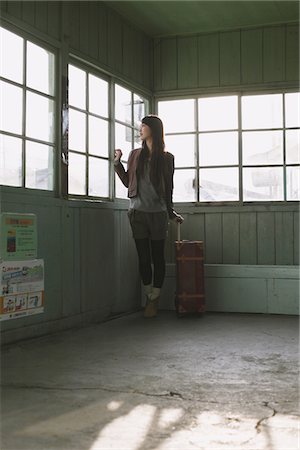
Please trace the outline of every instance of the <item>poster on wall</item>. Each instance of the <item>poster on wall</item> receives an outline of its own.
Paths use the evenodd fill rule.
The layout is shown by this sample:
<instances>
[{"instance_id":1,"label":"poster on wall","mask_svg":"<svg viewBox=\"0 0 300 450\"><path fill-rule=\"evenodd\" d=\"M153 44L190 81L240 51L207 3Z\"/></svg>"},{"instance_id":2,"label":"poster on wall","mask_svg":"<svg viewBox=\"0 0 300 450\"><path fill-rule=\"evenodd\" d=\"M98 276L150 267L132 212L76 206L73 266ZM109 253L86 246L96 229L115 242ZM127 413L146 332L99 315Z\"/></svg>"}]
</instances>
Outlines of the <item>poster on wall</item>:
<instances>
[{"instance_id":1,"label":"poster on wall","mask_svg":"<svg viewBox=\"0 0 300 450\"><path fill-rule=\"evenodd\" d=\"M35 214L24 214L3 212L1 215L0 242L0 259L8 261L9 260L33 259L37 257L37 223Z\"/></svg>"},{"instance_id":2,"label":"poster on wall","mask_svg":"<svg viewBox=\"0 0 300 450\"><path fill-rule=\"evenodd\" d=\"M0 262L0 321L27 316L44 312L44 263L43 259L34 259L36 260L14 261L4 261Z\"/></svg>"}]
</instances>

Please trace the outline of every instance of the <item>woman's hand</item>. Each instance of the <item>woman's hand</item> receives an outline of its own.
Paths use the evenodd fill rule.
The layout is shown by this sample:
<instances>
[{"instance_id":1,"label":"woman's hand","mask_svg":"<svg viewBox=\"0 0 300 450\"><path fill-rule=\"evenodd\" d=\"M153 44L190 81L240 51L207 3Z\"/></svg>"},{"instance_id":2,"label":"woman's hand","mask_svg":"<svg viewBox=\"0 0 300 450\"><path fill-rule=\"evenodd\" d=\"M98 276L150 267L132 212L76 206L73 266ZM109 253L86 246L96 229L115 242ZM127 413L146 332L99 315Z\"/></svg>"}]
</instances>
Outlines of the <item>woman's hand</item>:
<instances>
[{"instance_id":1,"label":"woman's hand","mask_svg":"<svg viewBox=\"0 0 300 450\"><path fill-rule=\"evenodd\" d=\"M120 161L120 160L122 156L122 154L123 154L121 149L116 149L115 151L115 155L114 162Z\"/></svg>"},{"instance_id":2,"label":"woman's hand","mask_svg":"<svg viewBox=\"0 0 300 450\"><path fill-rule=\"evenodd\" d=\"M179 223L182 224L184 220L184 219L181 215L177 214L177 216L173 218L173 220L175 223Z\"/></svg>"}]
</instances>

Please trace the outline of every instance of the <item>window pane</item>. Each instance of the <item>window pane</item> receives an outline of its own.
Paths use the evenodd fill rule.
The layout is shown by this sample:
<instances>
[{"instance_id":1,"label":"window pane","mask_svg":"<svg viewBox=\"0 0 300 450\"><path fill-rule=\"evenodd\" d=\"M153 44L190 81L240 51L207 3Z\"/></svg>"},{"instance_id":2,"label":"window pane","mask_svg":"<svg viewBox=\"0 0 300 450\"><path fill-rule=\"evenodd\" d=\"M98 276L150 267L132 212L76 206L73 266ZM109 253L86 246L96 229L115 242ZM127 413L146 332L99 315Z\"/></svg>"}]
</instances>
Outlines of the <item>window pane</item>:
<instances>
[{"instance_id":1,"label":"window pane","mask_svg":"<svg viewBox=\"0 0 300 450\"><path fill-rule=\"evenodd\" d=\"M175 170L174 175L174 180L173 201L176 202L192 202L196 201L196 171L193 169L178 169L180 170Z\"/></svg>"},{"instance_id":2,"label":"window pane","mask_svg":"<svg viewBox=\"0 0 300 450\"><path fill-rule=\"evenodd\" d=\"M68 75L69 77L69 104L82 109L86 109L86 72L71 65L69 65Z\"/></svg>"},{"instance_id":3,"label":"window pane","mask_svg":"<svg viewBox=\"0 0 300 450\"><path fill-rule=\"evenodd\" d=\"M128 90L116 84L115 87L115 118L121 121L131 125L131 92Z\"/></svg>"},{"instance_id":4,"label":"window pane","mask_svg":"<svg viewBox=\"0 0 300 450\"><path fill-rule=\"evenodd\" d=\"M287 93L289 94L285 94L285 126L288 127L300 127L300 94L298 93Z\"/></svg>"},{"instance_id":5,"label":"window pane","mask_svg":"<svg viewBox=\"0 0 300 450\"><path fill-rule=\"evenodd\" d=\"M132 149L132 129L116 123L115 126L115 148L121 149L123 153L122 157L122 161L123 159L127 161L129 154Z\"/></svg>"},{"instance_id":6,"label":"window pane","mask_svg":"<svg viewBox=\"0 0 300 450\"><path fill-rule=\"evenodd\" d=\"M26 132L27 136L33 137L38 139L47 141L52 142L54 141L54 101L46 98L40 95L32 93L27 91L26 116Z\"/></svg>"},{"instance_id":7,"label":"window pane","mask_svg":"<svg viewBox=\"0 0 300 450\"><path fill-rule=\"evenodd\" d=\"M73 150L77 150L82 152L86 152L86 114L78 111L76 111L70 108L69 113L69 148Z\"/></svg>"},{"instance_id":8,"label":"window pane","mask_svg":"<svg viewBox=\"0 0 300 450\"><path fill-rule=\"evenodd\" d=\"M28 141L26 143L26 171L25 186L29 188L33 188L49 190L53 190L53 147Z\"/></svg>"},{"instance_id":9,"label":"window pane","mask_svg":"<svg viewBox=\"0 0 300 450\"><path fill-rule=\"evenodd\" d=\"M288 167L286 168L287 172L286 171L287 189L287 200L300 200L300 169L299 165L294 167Z\"/></svg>"},{"instance_id":10,"label":"window pane","mask_svg":"<svg viewBox=\"0 0 300 450\"><path fill-rule=\"evenodd\" d=\"M263 131L259 132L243 132L242 136L243 148L243 164L246 165L277 164L283 164L283 136L282 131Z\"/></svg>"},{"instance_id":11,"label":"window pane","mask_svg":"<svg viewBox=\"0 0 300 450\"><path fill-rule=\"evenodd\" d=\"M89 153L92 154L101 156L108 157L108 122L104 120L91 116L89 116Z\"/></svg>"},{"instance_id":12,"label":"window pane","mask_svg":"<svg viewBox=\"0 0 300 450\"><path fill-rule=\"evenodd\" d=\"M186 99L183 100L160 101L158 104L158 114L163 123L165 133L193 131L195 131L194 104L194 99Z\"/></svg>"},{"instance_id":13,"label":"window pane","mask_svg":"<svg viewBox=\"0 0 300 450\"><path fill-rule=\"evenodd\" d=\"M243 201L278 200L283 200L283 168L279 167L280 168L275 167L271 168L247 168L243 169Z\"/></svg>"},{"instance_id":14,"label":"window pane","mask_svg":"<svg viewBox=\"0 0 300 450\"><path fill-rule=\"evenodd\" d=\"M134 126L139 129L140 127L142 118L146 115L146 109L145 104L146 100L136 94L134 94Z\"/></svg>"},{"instance_id":15,"label":"window pane","mask_svg":"<svg viewBox=\"0 0 300 450\"><path fill-rule=\"evenodd\" d=\"M199 98L198 101L199 110L198 114L199 128L200 131L218 130L234 129L238 128L238 96L223 96L221 97Z\"/></svg>"},{"instance_id":16,"label":"window pane","mask_svg":"<svg viewBox=\"0 0 300 450\"><path fill-rule=\"evenodd\" d=\"M86 195L86 158L84 155L80 155L70 152L69 155L69 194Z\"/></svg>"},{"instance_id":17,"label":"window pane","mask_svg":"<svg viewBox=\"0 0 300 450\"><path fill-rule=\"evenodd\" d=\"M238 168L213 168L211 169L200 169L200 201L236 201L239 199L239 195Z\"/></svg>"},{"instance_id":18,"label":"window pane","mask_svg":"<svg viewBox=\"0 0 300 450\"><path fill-rule=\"evenodd\" d=\"M108 83L104 80L89 73L89 111L96 114L106 117L108 117Z\"/></svg>"},{"instance_id":19,"label":"window pane","mask_svg":"<svg viewBox=\"0 0 300 450\"><path fill-rule=\"evenodd\" d=\"M28 86L37 90L41 91L50 95L54 95L54 54L30 42L27 42L27 78L26 82Z\"/></svg>"},{"instance_id":20,"label":"window pane","mask_svg":"<svg viewBox=\"0 0 300 450\"><path fill-rule=\"evenodd\" d=\"M105 197L109 197L109 166L107 160L102 160L97 158L89 157L89 195L94 196Z\"/></svg>"},{"instance_id":21,"label":"window pane","mask_svg":"<svg viewBox=\"0 0 300 450\"><path fill-rule=\"evenodd\" d=\"M22 140L17 138L3 135L0 135L0 184L14 186L22 186Z\"/></svg>"},{"instance_id":22,"label":"window pane","mask_svg":"<svg viewBox=\"0 0 300 450\"><path fill-rule=\"evenodd\" d=\"M125 187L121 181L116 172L115 175L115 194L117 198L122 198L127 199L128 188ZM122 163L124 167L125 171L127 171L127 163L123 162Z\"/></svg>"},{"instance_id":23,"label":"window pane","mask_svg":"<svg viewBox=\"0 0 300 450\"><path fill-rule=\"evenodd\" d=\"M282 107L282 94L267 94L269 95L264 95L242 96L242 128L247 129L276 128L280 128L283 127Z\"/></svg>"},{"instance_id":24,"label":"window pane","mask_svg":"<svg viewBox=\"0 0 300 450\"><path fill-rule=\"evenodd\" d=\"M21 134L22 132L22 104L23 92L22 88L16 87L12 85L2 81L0 81L0 99L1 103L0 120L0 129L11 132Z\"/></svg>"},{"instance_id":25,"label":"window pane","mask_svg":"<svg viewBox=\"0 0 300 450\"><path fill-rule=\"evenodd\" d=\"M286 130L286 163L299 163L300 161L300 130Z\"/></svg>"},{"instance_id":26,"label":"window pane","mask_svg":"<svg viewBox=\"0 0 300 450\"><path fill-rule=\"evenodd\" d=\"M238 132L226 132L224 133L207 133L199 135L199 162L200 166L219 165L229 165L238 164Z\"/></svg>"},{"instance_id":27,"label":"window pane","mask_svg":"<svg viewBox=\"0 0 300 450\"><path fill-rule=\"evenodd\" d=\"M0 61L0 75L16 82L23 83L23 39L15 34L6 30L0 26L0 52L1 56Z\"/></svg>"},{"instance_id":28,"label":"window pane","mask_svg":"<svg viewBox=\"0 0 300 450\"><path fill-rule=\"evenodd\" d=\"M166 135L165 140L166 150L173 154L174 156L175 167L186 167L195 166L195 135L178 135L174 136Z\"/></svg>"}]
</instances>

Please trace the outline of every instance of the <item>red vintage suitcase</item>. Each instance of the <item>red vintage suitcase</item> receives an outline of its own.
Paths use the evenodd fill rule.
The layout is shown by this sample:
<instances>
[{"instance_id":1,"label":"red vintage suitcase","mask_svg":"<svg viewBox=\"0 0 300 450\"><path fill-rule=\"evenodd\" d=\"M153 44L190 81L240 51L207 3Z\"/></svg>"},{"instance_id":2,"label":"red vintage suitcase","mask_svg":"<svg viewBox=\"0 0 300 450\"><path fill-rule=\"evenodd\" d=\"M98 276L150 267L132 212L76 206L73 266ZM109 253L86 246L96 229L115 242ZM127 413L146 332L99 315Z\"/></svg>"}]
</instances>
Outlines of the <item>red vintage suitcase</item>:
<instances>
[{"instance_id":1,"label":"red vintage suitcase","mask_svg":"<svg viewBox=\"0 0 300 450\"><path fill-rule=\"evenodd\" d=\"M184 315L190 313L203 313L205 309L204 270L204 264L203 241L196 241L180 240L180 223L178 223L177 234L177 241L175 241L176 269L176 286L175 303L176 311L178 316Z\"/></svg>"}]
</instances>

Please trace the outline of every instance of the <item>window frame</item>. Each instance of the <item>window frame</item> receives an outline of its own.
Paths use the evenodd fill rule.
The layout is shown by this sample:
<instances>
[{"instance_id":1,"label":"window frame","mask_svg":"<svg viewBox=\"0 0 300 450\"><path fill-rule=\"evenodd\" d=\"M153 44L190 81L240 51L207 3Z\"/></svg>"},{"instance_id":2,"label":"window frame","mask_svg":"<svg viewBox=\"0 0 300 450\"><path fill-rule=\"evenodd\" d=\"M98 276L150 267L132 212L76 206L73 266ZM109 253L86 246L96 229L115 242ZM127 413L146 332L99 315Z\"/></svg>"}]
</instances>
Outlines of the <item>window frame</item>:
<instances>
[{"instance_id":1,"label":"window frame","mask_svg":"<svg viewBox=\"0 0 300 450\"><path fill-rule=\"evenodd\" d=\"M22 155L22 182L20 186L4 184L0 184L1 188L15 189L18 190L22 189L28 191L37 191L45 195L46 193L55 195L58 191L59 184L59 174L57 156L57 149L59 146L59 141L60 135L59 131L60 121L60 90L59 79L60 69L59 52L60 48L37 36L15 26L3 20L0 26L9 32L14 34L23 39L23 77L22 82L11 80L0 75L0 80L11 85L22 89L22 118L21 133L19 134L10 131L0 130L0 134L4 136L9 136L21 139L22 143L21 149ZM53 185L52 189L45 189L26 186L26 141L45 145L52 147L53 155ZM44 49L54 55L54 72L53 95L40 91L26 85L27 79L27 41ZM26 136L26 123L27 91L53 101L53 142L47 141L32 137Z\"/></svg>"},{"instance_id":2,"label":"window frame","mask_svg":"<svg viewBox=\"0 0 300 450\"><path fill-rule=\"evenodd\" d=\"M158 102L163 101L194 99L195 125L195 129L191 132L165 133L165 135L174 135L195 134L195 166L175 168L174 170L195 169L196 175L195 179L197 184L196 201L180 202L173 201L177 205L186 205L201 206L205 207L210 206L231 206L284 205L294 205L299 204L299 200L286 200L287 189L286 178L286 167L295 166L299 166L300 163L286 164L286 147L285 136L286 130L300 129L300 127L285 127L285 94L292 93L300 93L299 87L291 87L285 88L281 88L254 90L248 90L214 91L203 93L173 95L157 95L154 99L154 107L157 115L158 113ZM238 131L238 165L215 166L211 166L213 168L229 168L238 167L238 184L239 200L217 201L200 201L200 190L199 186L200 172L201 168L209 168L210 166L199 166L199 134L206 133L225 132L223 131ZM244 166L242 162L242 135L243 131L271 131L280 129L283 133L283 164L258 165ZM255 130L242 129L242 96L268 95L269 94L282 94L283 98L282 104L283 112L283 121L282 128L267 128ZM242 200L243 190L243 167L281 167L283 170L283 200L262 200L246 201ZM199 118L198 103L198 99L203 98L234 96L235 94L238 98L238 126L236 130L225 130L199 131L198 116Z\"/></svg>"}]
</instances>

